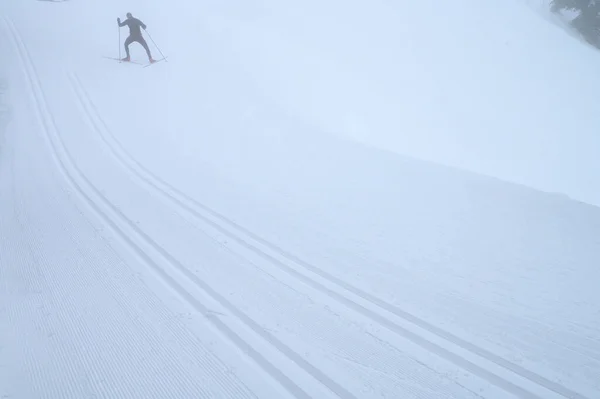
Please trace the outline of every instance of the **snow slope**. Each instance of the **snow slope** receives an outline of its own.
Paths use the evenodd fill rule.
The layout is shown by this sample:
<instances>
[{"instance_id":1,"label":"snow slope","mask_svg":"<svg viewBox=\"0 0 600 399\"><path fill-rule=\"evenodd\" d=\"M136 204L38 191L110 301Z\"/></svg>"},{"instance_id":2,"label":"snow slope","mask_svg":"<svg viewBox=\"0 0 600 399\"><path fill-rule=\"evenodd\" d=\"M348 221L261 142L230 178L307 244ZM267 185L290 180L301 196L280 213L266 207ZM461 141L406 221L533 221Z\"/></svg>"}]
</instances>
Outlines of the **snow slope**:
<instances>
[{"instance_id":1,"label":"snow slope","mask_svg":"<svg viewBox=\"0 0 600 399\"><path fill-rule=\"evenodd\" d=\"M162 397L283 398L596 398L600 392L600 300L596 287L600 272L600 212L597 207L510 183L416 159L432 159L594 201L597 169L593 169L593 67L596 55L516 2L453 2L453 9L425 2L338 2L225 1L221 2L75 1L59 2L5 0L0 6L0 83L0 201L0 398ZM118 56L116 18L130 11L142 19L170 59L148 68L103 58ZM567 85L542 75L536 63L550 58L537 40L559 40L566 55L557 70L578 69L591 86ZM506 16L515 22L508 61L499 68L497 46L483 46L506 37ZM573 132L571 122L585 113L587 122ZM542 137L553 137L543 151L535 151ZM455 112L476 106L476 117ZM134 59L144 62L142 49L133 47ZM562 114L546 112L559 104L567 107ZM415 35L425 23L436 29ZM481 29L487 34L475 35L466 29ZM465 148L478 156L463 158Z\"/></svg>"}]
</instances>

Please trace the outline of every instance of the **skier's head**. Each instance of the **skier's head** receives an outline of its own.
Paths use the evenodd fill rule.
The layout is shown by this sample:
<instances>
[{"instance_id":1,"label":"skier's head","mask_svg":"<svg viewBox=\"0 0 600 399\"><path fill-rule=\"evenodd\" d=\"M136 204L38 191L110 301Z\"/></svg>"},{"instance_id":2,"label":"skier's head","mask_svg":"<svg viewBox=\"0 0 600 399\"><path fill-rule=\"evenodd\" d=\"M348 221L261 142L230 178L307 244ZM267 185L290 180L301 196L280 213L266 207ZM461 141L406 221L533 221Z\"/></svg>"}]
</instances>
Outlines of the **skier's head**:
<instances>
[{"instance_id":1,"label":"skier's head","mask_svg":"<svg viewBox=\"0 0 600 399\"><path fill-rule=\"evenodd\" d=\"M132 14L129 12L126 14L127 18L132 18Z\"/></svg>"}]
</instances>

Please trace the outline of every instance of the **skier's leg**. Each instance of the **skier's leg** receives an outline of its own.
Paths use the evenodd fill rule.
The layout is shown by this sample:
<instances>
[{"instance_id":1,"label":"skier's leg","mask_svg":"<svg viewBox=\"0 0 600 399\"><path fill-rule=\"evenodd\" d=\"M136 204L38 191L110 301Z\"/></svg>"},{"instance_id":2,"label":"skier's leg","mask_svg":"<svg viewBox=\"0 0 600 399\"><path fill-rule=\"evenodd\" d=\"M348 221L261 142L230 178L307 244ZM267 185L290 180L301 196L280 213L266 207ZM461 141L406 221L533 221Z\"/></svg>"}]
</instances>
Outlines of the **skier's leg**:
<instances>
[{"instance_id":1,"label":"skier's leg","mask_svg":"<svg viewBox=\"0 0 600 399\"><path fill-rule=\"evenodd\" d=\"M129 60L130 58L130 53L129 46L134 40L130 35L126 40L124 45L125 47L126 55L126 59Z\"/></svg>"},{"instance_id":2,"label":"skier's leg","mask_svg":"<svg viewBox=\"0 0 600 399\"><path fill-rule=\"evenodd\" d=\"M142 37L138 39L138 41L144 48L147 53L149 60L153 61L152 60L152 57L151 52L147 43L143 37Z\"/></svg>"}]
</instances>

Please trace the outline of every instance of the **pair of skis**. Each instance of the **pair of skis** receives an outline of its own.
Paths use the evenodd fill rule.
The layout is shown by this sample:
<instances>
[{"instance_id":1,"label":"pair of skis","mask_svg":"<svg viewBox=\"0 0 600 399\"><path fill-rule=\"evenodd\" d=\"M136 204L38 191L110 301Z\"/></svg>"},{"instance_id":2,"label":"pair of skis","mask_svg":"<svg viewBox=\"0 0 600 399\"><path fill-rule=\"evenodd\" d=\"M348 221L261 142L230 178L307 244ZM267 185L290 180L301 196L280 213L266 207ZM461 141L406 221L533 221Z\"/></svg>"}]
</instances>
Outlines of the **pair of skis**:
<instances>
[{"instance_id":1,"label":"pair of skis","mask_svg":"<svg viewBox=\"0 0 600 399\"><path fill-rule=\"evenodd\" d=\"M153 65L159 62L163 61L167 59L167 57L166 57L156 60L152 63L145 64L137 61L125 61L121 59L113 57L103 57L105 58L117 61L121 63L129 63L133 64L140 65L145 68Z\"/></svg>"}]
</instances>

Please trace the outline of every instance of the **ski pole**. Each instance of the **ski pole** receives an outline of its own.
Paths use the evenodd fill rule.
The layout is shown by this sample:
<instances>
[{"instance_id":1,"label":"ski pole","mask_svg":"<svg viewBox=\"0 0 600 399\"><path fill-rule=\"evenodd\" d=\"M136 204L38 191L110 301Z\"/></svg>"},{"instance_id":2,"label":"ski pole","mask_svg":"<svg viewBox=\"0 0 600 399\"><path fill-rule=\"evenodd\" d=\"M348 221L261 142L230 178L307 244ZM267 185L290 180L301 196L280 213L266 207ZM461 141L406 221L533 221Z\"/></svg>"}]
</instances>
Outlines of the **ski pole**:
<instances>
[{"instance_id":1,"label":"ski pole","mask_svg":"<svg viewBox=\"0 0 600 399\"><path fill-rule=\"evenodd\" d=\"M121 62L121 40L120 36L121 38L120 31L120 27L118 24L118 36L119 44L118 42L119 54L119 62Z\"/></svg>"},{"instance_id":2,"label":"ski pole","mask_svg":"<svg viewBox=\"0 0 600 399\"><path fill-rule=\"evenodd\" d=\"M146 32L148 36L161 55L165 61L166 62L167 62L166 58L160 49L152 38L152 37L148 31L146 29Z\"/></svg>"}]
</instances>

